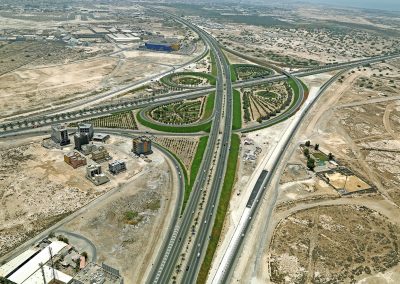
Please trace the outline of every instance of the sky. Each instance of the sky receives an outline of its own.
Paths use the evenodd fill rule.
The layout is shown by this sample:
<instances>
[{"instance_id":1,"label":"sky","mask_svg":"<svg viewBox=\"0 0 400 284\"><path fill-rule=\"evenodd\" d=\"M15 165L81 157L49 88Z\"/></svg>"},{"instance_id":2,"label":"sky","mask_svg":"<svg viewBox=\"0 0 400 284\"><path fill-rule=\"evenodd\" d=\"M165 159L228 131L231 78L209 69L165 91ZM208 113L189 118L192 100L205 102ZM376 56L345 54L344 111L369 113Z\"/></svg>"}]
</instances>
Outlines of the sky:
<instances>
[{"instance_id":1,"label":"sky","mask_svg":"<svg viewBox=\"0 0 400 284\"><path fill-rule=\"evenodd\" d=\"M334 5L334 6L353 7L372 9L377 9L391 11L400 11L400 0L303 0L301 1L312 3L318 3Z\"/></svg>"}]
</instances>

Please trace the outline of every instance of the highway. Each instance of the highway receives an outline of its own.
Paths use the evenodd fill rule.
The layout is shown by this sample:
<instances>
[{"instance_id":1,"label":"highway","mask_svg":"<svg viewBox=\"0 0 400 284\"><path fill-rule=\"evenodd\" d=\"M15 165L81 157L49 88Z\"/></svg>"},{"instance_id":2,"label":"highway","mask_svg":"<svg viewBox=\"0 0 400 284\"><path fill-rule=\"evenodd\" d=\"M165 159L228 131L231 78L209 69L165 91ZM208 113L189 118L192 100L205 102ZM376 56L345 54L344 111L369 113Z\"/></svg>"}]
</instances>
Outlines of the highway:
<instances>
[{"instance_id":1,"label":"highway","mask_svg":"<svg viewBox=\"0 0 400 284\"><path fill-rule=\"evenodd\" d=\"M181 274L181 283L195 283L205 254L213 226L226 171L232 132L233 102L232 92L233 88L247 87L284 80L293 79L299 90L299 98L283 113L259 125L238 130L238 132L249 132L275 124L293 116L293 121L284 133L282 138L261 169L254 174L254 183L238 226L237 226L215 274L212 279L213 283L227 283L234 264L251 226L252 218L256 212L259 203L287 148L306 115L317 100L331 84L347 71L358 66L395 58L398 54L381 56L298 71L291 73L277 67L271 67L283 74L231 83L230 66L217 41L205 31L181 18L170 15L177 21L187 26L198 34L206 45L205 51L214 53L217 71L217 82L215 87L205 87L182 91L145 99L137 99L115 103L109 103L88 109L59 113L67 109L67 107L55 110L45 110L41 116L30 117L23 120L7 122L0 125L3 129L0 133L0 138L24 135L40 135L49 133L48 129L31 129L37 125L41 127L52 124L87 120L117 112L135 109L142 109L207 95L211 92L216 92L213 114L207 121L212 121L208 142L194 185L184 212L180 216L180 210L183 199L183 191L185 187L181 166L168 151L160 147L161 151L173 161L179 176L179 196L167 234L147 280L148 283L169 283L176 270L176 266L191 234L191 229L194 223L196 231L189 246L189 252ZM323 85L315 97L305 101L303 84L296 78L338 70L342 70ZM95 128L99 132L129 137L136 135L198 136L199 132L189 134L117 129ZM106 93L72 105L78 107L97 102L128 90L132 85L113 92ZM168 74L168 71L145 80L141 84ZM200 206L203 196L206 204ZM201 221L194 221L197 215Z\"/></svg>"},{"instance_id":2,"label":"highway","mask_svg":"<svg viewBox=\"0 0 400 284\"><path fill-rule=\"evenodd\" d=\"M31 116L27 118L9 121L6 121L0 124L0 131L7 131L16 132L31 128L35 124L40 126L49 125L53 123L59 123L75 121L83 119L88 119L113 113L113 112L140 108L152 106L156 103L168 103L178 101L184 99L189 99L207 95L211 92L215 91L215 87L202 87L195 90L185 91L181 91L155 97L129 100L115 103L115 102L90 108L71 111L61 113L36 116ZM339 70L346 68L352 68L368 64L375 63L395 58L400 56L398 53L394 55L390 55L378 56L370 58L320 67L310 70L293 72L291 75L297 77L302 77ZM233 85L234 88L247 87L267 83L277 82L288 78L287 74L269 76L269 77L236 82ZM250 131L269 126L267 125L262 125L246 130ZM268 125L270 122L266 122ZM79 104L82 105L81 101Z\"/></svg>"},{"instance_id":3,"label":"highway","mask_svg":"<svg viewBox=\"0 0 400 284\"><path fill-rule=\"evenodd\" d=\"M210 47L216 58L218 74L216 87L215 116L213 120L206 150L187 206L176 229L176 234L172 236L166 251L160 251L161 255L153 268L153 272L148 282L151 283L168 283L170 280L183 247L184 241L189 234L190 228L194 218L194 213L198 208L202 190L206 188L207 177L210 172L213 156L216 156L215 167L215 172L208 202L204 211L204 218L208 218L209 214L213 208L211 205L216 203L218 198L226 168L228 150L230 143L232 116L232 89L230 77L229 67L224 56L217 46L216 41L206 33L195 26L179 18L175 19L188 26L193 30L197 32ZM183 283L192 283L196 277L202 258L197 256L200 249L202 253L207 248L208 235L213 222L202 223L196 234L196 244L201 243L191 253L189 259L189 269L184 275ZM217 144L220 145L219 154ZM222 110L225 103L226 109Z\"/></svg>"},{"instance_id":4,"label":"highway","mask_svg":"<svg viewBox=\"0 0 400 284\"><path fill-rule=\"evenodd\" d=\"M292 139L299 128L305 116L318 99L329 87L333 83L343 74L350 69L345 69L334 76L323 85L314 97L309 99L303 106L301 110L294 115L294 119L284 133L278 144L270 155L265 159L267 160L261 162L263 165L260 173L256 172L254 174L258 177L249 198L246 208L243 209L242 215L238 225L235 229L234 233L225 251L222 259L218 266L217 271L213 277L212 283L227 283L231 272L234 267L234 263L236 259L251 225L252 219L256 212L260 199L263 198L264 193L285 153ZM272 213L272 206L270 209ZM252 200L256 202L250 202Z\"/></svg>"}]
</instances>

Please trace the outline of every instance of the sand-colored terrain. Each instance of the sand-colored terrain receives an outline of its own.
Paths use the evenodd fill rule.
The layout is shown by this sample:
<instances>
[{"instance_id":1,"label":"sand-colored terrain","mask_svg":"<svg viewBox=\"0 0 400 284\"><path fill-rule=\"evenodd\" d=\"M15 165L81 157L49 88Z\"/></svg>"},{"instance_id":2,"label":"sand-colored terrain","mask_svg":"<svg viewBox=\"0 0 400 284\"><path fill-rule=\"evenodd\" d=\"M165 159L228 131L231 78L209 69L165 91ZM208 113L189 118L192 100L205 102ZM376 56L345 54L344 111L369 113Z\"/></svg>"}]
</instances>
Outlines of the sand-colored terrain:
<instances>
[{"instance_id":1,"label":"sand-colored terrain","mask_svg":"<svg viewBox=\"0 0 400 284\"><path fill-rule=\"evenodd\" d=\"M68 64L60 66L47 67L31 69L21 69L4 75L0 77L0 110L3 117L25 111L36 107L59 102L63 100L70 100L98 88L103 78L111 72L116 67L116 60L112 58L100 58L97 59Z\"/></svg>"},{"instance_id":2,"label":"sand-colored terrain","mask_svg":"<svg viewBox=\"0 0 400 284\"><path fill-rule=\"evenodd\" d=\"M64 162L63 155L71 150L73 146L68 146L61 150L44 148L41 144L41 139L35 139L32 143L28 140L15 143L4 139L0 147L1 164L0 181L1 185L0 189L1 205L0 215L1 225L0 232L1 256L25 240L35 235L48 227L111 189L115 188L134 178L142 169L146 163L141 160L134 160L129 153L131 145L128 141L121 141L114 138L106 147L114 159L121 159L127 161L127 166L130 170L117 176L108 175L111 179L109 183L99 186L95 186L85 178L86 171L85 167L74 169ZM109 168L107 162L101 162L103 172ZM94 163L88 157L88 163Z\"/></svg>"}]
</instances>

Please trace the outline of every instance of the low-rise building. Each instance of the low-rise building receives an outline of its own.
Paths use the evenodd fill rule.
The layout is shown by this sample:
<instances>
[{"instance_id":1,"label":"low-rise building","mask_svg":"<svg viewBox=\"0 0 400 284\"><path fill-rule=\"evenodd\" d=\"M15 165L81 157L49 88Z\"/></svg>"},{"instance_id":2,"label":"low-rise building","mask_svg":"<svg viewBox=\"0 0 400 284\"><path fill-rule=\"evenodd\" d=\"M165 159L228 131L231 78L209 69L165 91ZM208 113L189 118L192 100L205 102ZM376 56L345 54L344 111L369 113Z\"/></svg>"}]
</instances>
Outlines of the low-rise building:
<instances>
[{"instance_id":1,"label":"low-rise building","mask_svg":"<svg viewBox=\"0 0 400 284\"><path fill-rule=\"evenodd\" d=\"M73 151L74 152L70 152L64 155L64 161L75 169L81 166L83 166L87 164L86 158L81 155L80 153Z\"/></svg>"},{"instance_id":2,"label":"low-rise building","mask_svg":"<svg viewBox=\"0 0 400 284\"><path fill-rule=\"evenodd\" d=\"M74 137L74 141L75 149L77 150L81 150L83 145L89 144L89 135L86 133L75 133Z\"/></svg>"},{"instance_id":3,"label":"low-rise building","mask_svg":"<svg viewBox=\"0 0 400 284\"><path fill-rule=\"evenodd\" d=\"M105 148L104 146L99 146L98 148L93 151L92 152L92 157L91 155L92 160L96 161L97 162L99 161L110 160L111 158L108 152Z\"/></svg>"},{"instance_id":4,"label":"low-rise building","mask_svg":"<svg viewBox=\"0 0 400 284\"><path fill-rule=\"evenodd\" d=\"M70 144L70 140L68 135L68 131L66 127L64 125L58 124L56 124L51 126L51 139L56 143L62 146Z\"/></svg>"},{"instance_id":5,"label":"low-rise building","mask_svg":"<svg viewBox=\"0 0 400 284\"><path fill-rule=\"evenodd\" d=\"M103 173L100 165L88 165L86 171L86 177L92 182L96 185L100 185L105 183L109 181L109 178Z\"/></svg>"},{"instance_id":6,"label":"low-rise building","mask_svg":"<svg viewBox=\"0 0 400 284\"><path fill-rule=\"evenodd\" d=\"M93 151L97 149L97 146L93 144L85 144L87 145L82 145L81 150L81 151L84 155L88 155L92 153Z\"/></svg>"},{"instance_id":7,"label":"low-rise building","mask_svg":"<svg viewBox=\"0 0 400 284\"><path fill-rule=\"evenodd\" d=\"M80 123L78 126L78 132L82 134L87 134L89 138L89 140L92 140L94 133L93 125L89 123Z\"/></svg>"},{"instance_id":8,"label":"low-rise building","mask_svg":"<svg viewBox=\"0 0 400 284\"><path fill-rule=\"evenodd\" d=\"M145 154L149 154L152 153L151 146L151 140L148 138L144 136L136 138L135 137L132 141L132 152L133 152L137 155Z\"/></svg>"},{"instance_id":9,"label":"low-rise building","mask_svg":"<svg viewBox=\"0 0 400 284\"><path fill-rule=\"evenodd\" d=\"M94 141L101 142L105 143L104 142L110 138L110 135L109 134L97 133L95 135L94 133L93 140Z\"/></svg>"},{"instance_id":10,"label":"low-rise building","mask_svg":"<svg viewBox=\"0 0 400 284\"><path fill-rule=\"evenodd\" d=\"M117 160L110 163L109 164L109 171L114 174L117 174L121 172L126 170L126 164L125 162L120 160Z\"/></svg>"}]
</instances>

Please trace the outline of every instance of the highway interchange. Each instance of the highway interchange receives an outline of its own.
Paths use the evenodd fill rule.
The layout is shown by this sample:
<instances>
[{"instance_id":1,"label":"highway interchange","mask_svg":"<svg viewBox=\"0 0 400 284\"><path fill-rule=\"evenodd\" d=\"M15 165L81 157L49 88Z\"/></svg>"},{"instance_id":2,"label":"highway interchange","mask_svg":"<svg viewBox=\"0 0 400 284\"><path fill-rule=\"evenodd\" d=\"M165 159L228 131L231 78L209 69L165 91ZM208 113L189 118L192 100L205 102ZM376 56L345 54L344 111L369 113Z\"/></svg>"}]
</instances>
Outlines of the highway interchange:
<instances>
[{"instance_id":1,"label":"highway interchange","mask_svg":"<svg viewBox=\"0 0 400 284\"><path fill-rule=\"evenodd\" d=\"M109 103L66 112L66 108L54 110L44 110L40 115L22 119L10 120L1 124L0 137L4 137L20 135L41 135L49 130L41 128L56 122L68 122L91 119L119 111L137 109L203 96L215 91L216 96L208 142L198 174L187 205L183 213L179 214L182 202L182 193L184 186L181 166L175 161L175 165L180 178L180 196L175 209L168 236L163 245L153 266L147 282L152 283L170 283L178 261L189 239L191 239L187 262L187 266L182 268L181 283L195 283L208 243L225 175L231 142L233 109L233 88L253 86L265 83L281 81L290 78L294 80L299 89L299 98L289 110L257 126L238 130L238 132L245 132L252 131L275 124L294 115L294 120L286 131L279 145L266 163L264 168L258 174L257 183L250 198L254 201L247 207L233 237L216 274L212 281L214 283L225 283L229 281L230 270L239 252L251 224L251 217L256 213L258 202L268 188L268 184L288 146L306 114L324 92L343 72L356 67L398 57L397 54L380 56L349 62L325 66L309 70L302 70L290 73L277 69L282 73L265 78L235 82L231 83L230 67L220 45L212 36L202 29L181 18L167 14L197 33L206 45L205 51L199 56L189 62L185 66L203 58L206 53L210 52L214 54L217 71L217 82L215 87L205 87L193 90L176 92L152 98L138 99L115 103ZM316 96L309 100L305 100L305 90L297 77L303 77L338 70L342 70L324 84ZM153 131L138 131L101 129L101 132L129 137L134 134L165 135L199 135L199 133L184 134L164 133ZM109 92L92 99L93 104L116 94ZM114 92L126 91L138 85L136 83ZM151 78L159 78L170 71ZM160 149L172 159L166 150ZM192 238L193 225L196 232ZM202 197L206 197L203 205ZM74 106L80 106L78 101ZM37 126L41 129L31 129Z\"/></svg>"}]
</instances>

